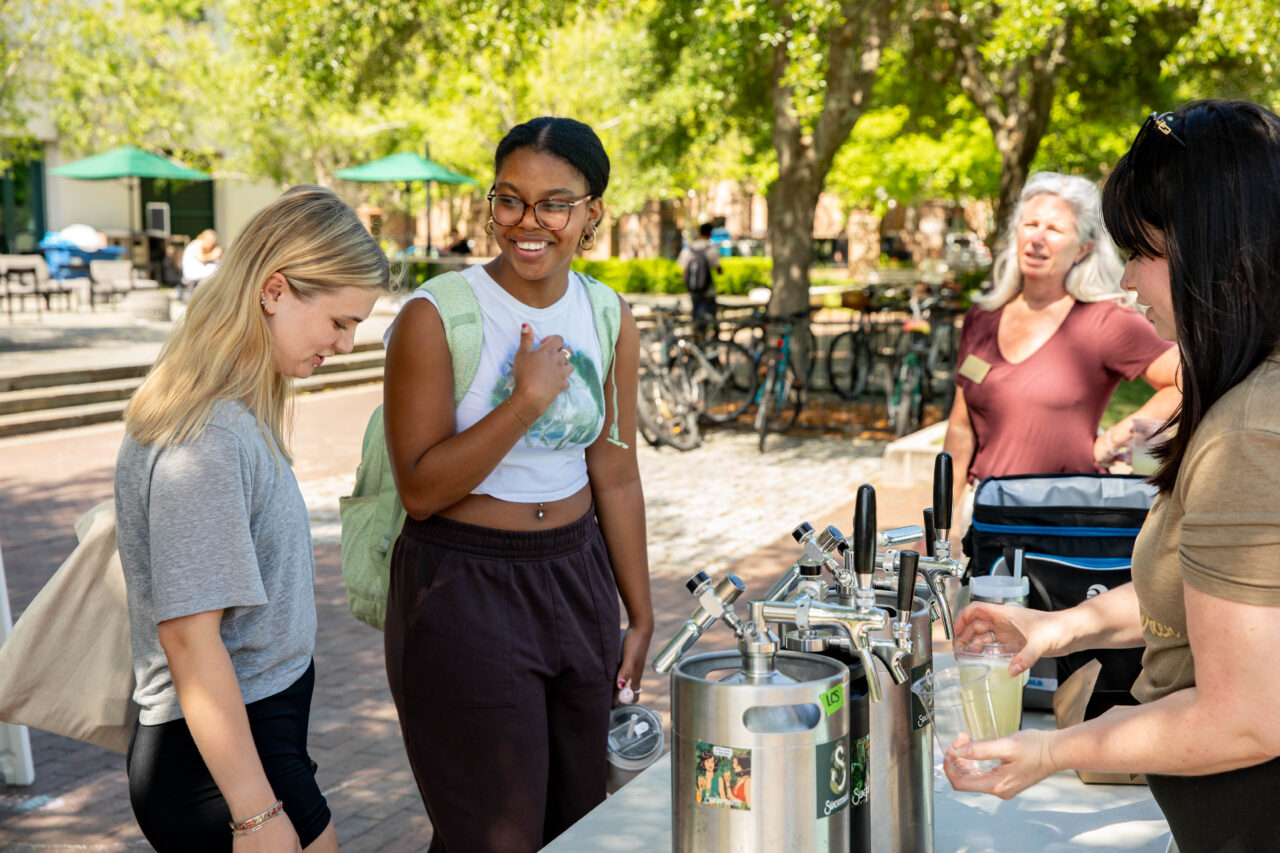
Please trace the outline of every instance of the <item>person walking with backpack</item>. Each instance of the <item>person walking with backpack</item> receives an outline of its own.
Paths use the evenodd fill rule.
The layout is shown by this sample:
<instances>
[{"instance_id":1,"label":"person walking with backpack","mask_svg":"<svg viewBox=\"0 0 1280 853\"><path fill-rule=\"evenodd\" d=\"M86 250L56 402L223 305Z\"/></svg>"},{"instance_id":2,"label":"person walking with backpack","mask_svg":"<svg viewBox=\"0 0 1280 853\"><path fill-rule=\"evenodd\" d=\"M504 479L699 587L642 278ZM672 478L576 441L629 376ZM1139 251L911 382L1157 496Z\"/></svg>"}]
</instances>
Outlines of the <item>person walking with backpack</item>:
<instances>
[{"instance_id":1,"label":"person walking with backpack","mask_svg":"<svg viewBox=\"0 0 1280 853\"><path fill-rule=\"evenodd\" d=\"M410 762L433 828L431 853L536 851L604 800L608 715L620 688L638 694L653 627L646 547L644 503L634 446L639 352L636 324L624 302L601 284L569 270L576 251L594 246L609 174L609 159L592 128L571 119L542 117L514 127L497 147L488 224L501 252L493 261L431 281L406 302L388 335L383 412L389 457L406 520L392 552L385 622L386 668ZM620 642L619 594L629 623Z\"/></svg>"},{"instance_id":2,"label":"person walking with backpack","mask_svg":"<svg viewBox=\"0 0 1280 853\"><path fill-rule=\"evenodd\" d=\"M194 292L184 318L170 333L156 363L125 410L126 436L118 453L114 484L117 542L126 584L139 722L126 756L130 798L139 827L157 851L338 851L335 828L306 750L307 726L315 676L315 562L306 507L290 466L287 426L293 379L308 377L329 355L352 350L355 326L367 317L389 278L388 260L351 209L327 188L295 187L250 219L211 277Z\"/></svg>"},{"instance_id":3,"label":"person walking with backpack","mask_svg":"<svg viewBox=\"0 0 1280 853\"><path fill-rule=\"evenodd\" d=\"M703 331L702 337L715 329L717 309L716 294L711 272L721 273L720 254L710 241L713 228L711 222L700 224L698 238L683 248L677 260L682 272L684 282L691 298L694 325Z\"/></svg>"}]
</instances>

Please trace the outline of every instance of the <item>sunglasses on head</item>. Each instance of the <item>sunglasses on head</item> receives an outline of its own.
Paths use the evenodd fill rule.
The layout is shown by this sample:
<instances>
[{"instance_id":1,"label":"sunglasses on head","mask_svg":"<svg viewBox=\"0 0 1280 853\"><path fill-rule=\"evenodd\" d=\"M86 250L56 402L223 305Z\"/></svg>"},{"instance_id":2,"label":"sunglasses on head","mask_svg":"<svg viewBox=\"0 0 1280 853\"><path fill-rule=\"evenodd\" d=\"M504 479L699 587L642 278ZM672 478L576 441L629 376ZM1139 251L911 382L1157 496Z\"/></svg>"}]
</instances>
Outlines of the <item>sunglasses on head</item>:
<instances>
[{"instance_id":1,"label":"sunglasses on head","mask_svg":"<svg viewBox=\"0 0 1280 853\"><path fill-rule=\"evenodd\" d=\"M1158 113L1153 111L1143 124L1135 138L1132 149L1136 149L1142 142L1149 130L1154 126L1163 136L1171 138L1177 142L1185 149L1187 145L1185 141L1168 123L1172 120L1178 118L1173 112Z\"/></svg>"}]
</instances>

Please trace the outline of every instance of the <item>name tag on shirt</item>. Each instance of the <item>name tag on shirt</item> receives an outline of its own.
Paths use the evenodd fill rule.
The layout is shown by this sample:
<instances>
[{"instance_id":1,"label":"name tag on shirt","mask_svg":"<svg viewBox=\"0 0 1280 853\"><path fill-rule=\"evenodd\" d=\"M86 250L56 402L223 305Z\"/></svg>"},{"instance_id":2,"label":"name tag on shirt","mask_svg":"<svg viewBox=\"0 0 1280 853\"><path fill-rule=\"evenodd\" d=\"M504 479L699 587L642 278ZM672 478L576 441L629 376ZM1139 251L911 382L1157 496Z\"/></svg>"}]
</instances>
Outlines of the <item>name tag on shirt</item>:
<instances>
[{"instance_id":1,"label":"name tag on shirt","mask_svg":"<svg viewBox=\"0 0 1280 853\"><path fill-rule=\"evenodd\" d=\"M968 379L977 384L982 384L991 369L991 365L973 354L969 354L965 359L959 368L958 372L961 377Z\"/></svg>"}]
</instances>

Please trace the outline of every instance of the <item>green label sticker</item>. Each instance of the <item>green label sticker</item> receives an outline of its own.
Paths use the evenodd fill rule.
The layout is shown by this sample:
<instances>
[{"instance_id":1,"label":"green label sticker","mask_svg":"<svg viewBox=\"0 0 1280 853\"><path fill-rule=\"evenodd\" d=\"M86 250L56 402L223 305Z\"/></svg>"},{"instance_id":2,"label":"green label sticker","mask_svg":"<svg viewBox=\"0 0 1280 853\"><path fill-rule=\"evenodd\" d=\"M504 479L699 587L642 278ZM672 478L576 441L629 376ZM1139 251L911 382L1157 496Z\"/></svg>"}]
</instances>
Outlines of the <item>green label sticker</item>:
<instances>
[{"instance_id":1,"label":"green label sticker","mask_svg":"<svg viewBox=\"0 0 1280 853\"><path fill-rule=\"evenodd\" d=\"M837 684L828 691L820 694L820 698L827 717L844 707L845 701L845 692L842 684Z\"/></svg>"},{"instance_id":2,"label":"green label sticker","mask_svg":"<svg viewBox=\"0 0 1280 853\"><path fill-rule=\"evenodd\" d=\"M833 814L849 806L851 794L851 777L855 769L850 767L850 744L847 736L815 747L816 795L816 817L820 819L829 817ZM862 787L865 791L865 777ZM864 771L865 767L858 770Z\"/></svg>"}]
</instances>

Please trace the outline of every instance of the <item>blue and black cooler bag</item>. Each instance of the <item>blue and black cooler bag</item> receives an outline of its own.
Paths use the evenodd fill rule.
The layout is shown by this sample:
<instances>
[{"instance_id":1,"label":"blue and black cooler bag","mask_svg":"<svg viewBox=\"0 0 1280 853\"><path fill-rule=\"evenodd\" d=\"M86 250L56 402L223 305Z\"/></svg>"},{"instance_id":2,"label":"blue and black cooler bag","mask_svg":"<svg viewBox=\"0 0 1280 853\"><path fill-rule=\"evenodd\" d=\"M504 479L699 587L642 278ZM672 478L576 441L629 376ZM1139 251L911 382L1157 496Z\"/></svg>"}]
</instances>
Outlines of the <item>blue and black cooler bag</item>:
<instances>
[{"instance_id":1,"label":"blue and black cooler bag","mask_svg":"<svg viewBox=\"0 0 1280 853\"><path fill-rule=\"evenodd\" d=\"M1048 611L1066 609L1100 593L1129 582L1133 545L1157 491L1144 477L1094 474L1055 474L987 478L980 483L975 493L972 525L963 542L970 575L1010 574L1015 549L1023 549L1023 572L1030 582L1029 607ZM1024 697L1025 707L1048 709L1058 685L1088 661L1097 658L1103 667L1085 716L1090 719L1114 705L1134 704L1129 691L1141 668L1142 648L1115 650L1091 650L1040 661L1032 669Z\"/></svg>"}]
</instances>

